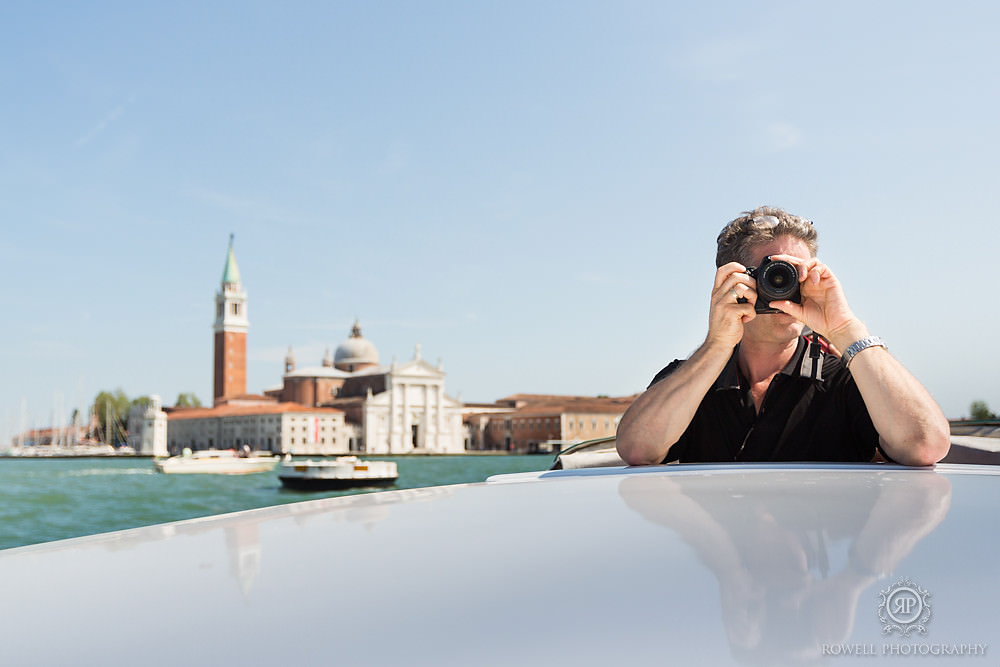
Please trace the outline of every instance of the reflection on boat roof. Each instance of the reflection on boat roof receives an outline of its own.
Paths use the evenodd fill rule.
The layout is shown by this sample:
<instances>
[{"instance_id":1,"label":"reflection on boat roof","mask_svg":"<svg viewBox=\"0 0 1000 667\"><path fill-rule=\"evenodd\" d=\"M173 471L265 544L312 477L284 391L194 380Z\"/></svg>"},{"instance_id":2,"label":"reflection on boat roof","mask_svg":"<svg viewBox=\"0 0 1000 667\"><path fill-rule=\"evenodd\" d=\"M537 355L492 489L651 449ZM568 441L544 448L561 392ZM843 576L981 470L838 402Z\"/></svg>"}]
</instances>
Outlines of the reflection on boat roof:
<instances>
[{"instance_id":1,"label":"reflection on boat roof","mask_svg":"<svg viewBox=\"0 0 1000 667\"><path fill-rule=\"evenodd\" d=\"M329 661L329 624L351 641L338 646L337 658L345 664L665 664L777 663L823 661L825 645L890 643L877 616L879 592L904 575L944 600L932 616L934 643L1000 643L1000 633L990 612L997 583L994 531L986 530L1000 501L1000 469L986 466L899 467L894 465L718 464L565 470L493 477L488 482L332 498L0 551L0 585L11 613L5 622L5 655L12 664L80 664L81 656L116 664L145 651L152 664L273 661L317 664ZM260 628L261 619L294 619L294 641L279 641L269 632L192 633L190 642L161 642L165 630L221 618L236 628ZM107 618L141 618L142 622L108 641ZM580 632L580 618L601 618L600 632ZM60 628L61 642L51 641L52 627Z\"/></svg>"}]
</instances>

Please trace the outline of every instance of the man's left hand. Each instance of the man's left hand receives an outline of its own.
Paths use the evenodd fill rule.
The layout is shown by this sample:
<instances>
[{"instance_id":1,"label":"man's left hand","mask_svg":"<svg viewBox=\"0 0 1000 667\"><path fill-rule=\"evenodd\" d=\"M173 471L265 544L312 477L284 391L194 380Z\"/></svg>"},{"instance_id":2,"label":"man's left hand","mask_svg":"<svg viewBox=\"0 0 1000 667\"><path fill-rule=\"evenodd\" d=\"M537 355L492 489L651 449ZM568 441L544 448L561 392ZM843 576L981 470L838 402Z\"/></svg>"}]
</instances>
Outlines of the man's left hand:
<instances>
[{"instance_id":1,"label":"man's left hand","mask_svg":"<svg viewBox=\"0 0 1000 667\"><path fill-rule=\"evenodd\" d=\"M807 326L843 349L844 341L848 344L868 334L864 331L864 325L856 318L851 310L839 281L830 269L816 258L804 259L790 255L773 255L772 260L783 260L794 265L798 273L802 301L801 305L790 301L771 301L770 306L796 318Z\"/></svg>"}]
</instances>

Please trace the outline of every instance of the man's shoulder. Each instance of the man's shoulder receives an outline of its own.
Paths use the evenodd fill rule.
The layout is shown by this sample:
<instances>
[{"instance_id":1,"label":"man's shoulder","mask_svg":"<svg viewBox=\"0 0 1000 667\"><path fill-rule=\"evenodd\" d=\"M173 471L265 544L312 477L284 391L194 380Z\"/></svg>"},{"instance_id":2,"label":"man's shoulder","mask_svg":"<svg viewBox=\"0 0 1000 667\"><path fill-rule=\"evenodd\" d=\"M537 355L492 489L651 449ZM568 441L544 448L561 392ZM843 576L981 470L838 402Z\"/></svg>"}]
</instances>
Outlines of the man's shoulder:
<instances>
[{"instance_id":1,"label":"man's shoulder","mask_svg":"<svg viewBox=\"0 0 1000 667\"><path fill-rule=\"evenodd\" d=\"M657 373L647 387L647 389L666 378L678 369L687 360L675 359L669 364Z\"/></svg>"}]
</instances>

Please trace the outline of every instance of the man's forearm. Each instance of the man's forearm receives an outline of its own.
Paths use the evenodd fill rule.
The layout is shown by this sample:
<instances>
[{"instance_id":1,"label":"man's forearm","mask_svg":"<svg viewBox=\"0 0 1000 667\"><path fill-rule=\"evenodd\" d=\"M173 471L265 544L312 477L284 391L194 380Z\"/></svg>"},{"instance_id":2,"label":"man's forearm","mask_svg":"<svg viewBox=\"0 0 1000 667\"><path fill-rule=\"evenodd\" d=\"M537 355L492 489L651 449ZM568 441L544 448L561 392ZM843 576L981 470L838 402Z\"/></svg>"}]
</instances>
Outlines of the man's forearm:
<instances>
[{"instance_id":1,"label":"man's forearm","mask_svg":"<svg viewBox=\"0 0 1000 667\"><path fill-rule=\"evenodd\" d=\"M725 366L732 353L732 348L724 345L706 342L683 364L669 376L651 387L637 398L623 416L617 431L617 446L620 456L631 465L641 465L659 463L665 458L670 447L678 440L690 423L700 403Z\"/></svg>"},{"instance_id":2,"label":"man's forearm","mask_svg":"<svg viewBox=\"0 0 1000 667\"><path fill-rule=\"evenodd\" d=\"M916 378L883 347L877 346L860 351L850 363L849 369L860 392L887 454L895 460L906 465L931 465L945 456L950 446L950 432L948 422L935 400ZM843 351L855 341L868 336L868 330L858 322L831 341Z\"/></svg>"}]
</instances>

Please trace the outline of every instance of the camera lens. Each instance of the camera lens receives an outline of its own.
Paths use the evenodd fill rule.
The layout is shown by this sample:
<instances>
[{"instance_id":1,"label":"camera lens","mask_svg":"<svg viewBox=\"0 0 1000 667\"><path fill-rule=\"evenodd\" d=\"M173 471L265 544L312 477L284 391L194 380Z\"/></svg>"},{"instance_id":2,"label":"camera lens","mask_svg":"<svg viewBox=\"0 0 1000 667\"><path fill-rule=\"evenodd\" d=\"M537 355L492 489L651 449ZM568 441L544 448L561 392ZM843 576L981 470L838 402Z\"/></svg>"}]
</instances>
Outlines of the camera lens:
<instances>
[{"instance_id":1,"label":"camera lens","mask_svg":"<svg viewBox=\"0 0 1000 667\"><path fill-rule=\"evenodd\" d=\"M758 280L759 290L771 300L782 300L797 291L798 284L796 268L788 262L777 260L767 264Z\"/></svg>"}]
</instances>

